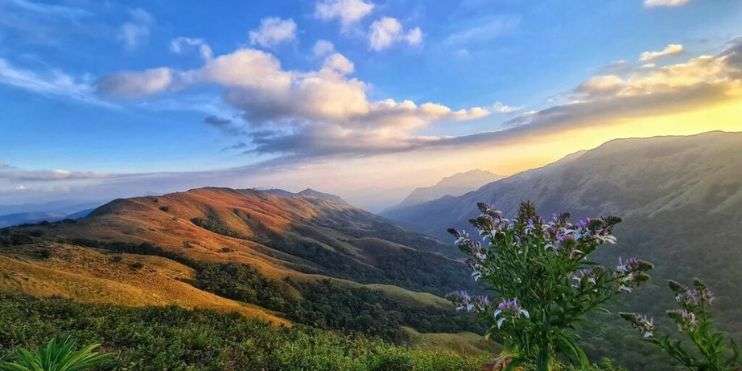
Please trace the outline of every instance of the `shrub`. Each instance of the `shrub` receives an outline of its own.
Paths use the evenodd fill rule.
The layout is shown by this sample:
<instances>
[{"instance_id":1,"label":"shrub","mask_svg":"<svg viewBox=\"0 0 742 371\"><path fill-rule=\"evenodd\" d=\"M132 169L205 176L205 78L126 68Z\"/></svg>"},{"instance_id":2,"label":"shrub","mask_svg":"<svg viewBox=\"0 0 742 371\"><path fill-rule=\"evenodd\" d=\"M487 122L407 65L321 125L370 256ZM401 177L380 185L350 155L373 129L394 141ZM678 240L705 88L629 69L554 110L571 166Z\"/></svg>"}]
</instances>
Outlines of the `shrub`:
<instances>
[{"instance_id":1,"label":"shrub","mask_svg":"<svg viewBox=\"0 0 742 371\"><path fill-rule=\"evenodd\" d=\"M96 349L101 345L97 344L91 344L75 351L76 347L75 341L68 337L66 339L54 338L48 342L45 346L33 351L22 348L17 349L16 353L13 357L15 361L5 362L0 364L0 370L5 371L79 371L91 369L100 365L110 358L109 354L96 352Z\"/></svg>"},{"instance_id":2,"label":"shrub","mask_svg":"<svg viewBox=\"0 0 742 371\"><path fill-rule=\"evenodd\" d=\"M456 244L468 257L467 262L473 271L472 276L486 285L498 296L495 303L488 296L474 296L461 292L450 296L457 302L460 309L478 312L490 325L488 334L503 344L512 355L509 361L511 367L522 366L546 371L564 363L584 369L591 367L586 355L577 342L574 326L588 314L621 293L628 292L649 278L647 273L653 266L636 258L620 259L615 269L608 269L588 259L600 244L617 242L611 231L621 219L614 217L594 219L586 218L573 225L567 213L546 222L537 215L533 205L528 202L521 204L517 217L512 221L504 218L500 212L480 203L481 215L469 221L485 241L485 246L469 238L465 231L449 230L457 239Z\"/></svg>"}]
</instances>

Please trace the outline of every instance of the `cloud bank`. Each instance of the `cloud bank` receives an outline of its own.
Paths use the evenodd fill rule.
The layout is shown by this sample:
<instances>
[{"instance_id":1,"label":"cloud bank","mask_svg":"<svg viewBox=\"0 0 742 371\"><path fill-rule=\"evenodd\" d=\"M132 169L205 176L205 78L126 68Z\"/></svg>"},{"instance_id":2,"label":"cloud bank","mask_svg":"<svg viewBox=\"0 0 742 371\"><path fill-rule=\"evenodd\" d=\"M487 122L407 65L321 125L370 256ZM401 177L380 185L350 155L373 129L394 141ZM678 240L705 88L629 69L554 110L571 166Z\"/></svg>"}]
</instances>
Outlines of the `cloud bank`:
<instances>
[{"instance_id":1,"label":"cloud bank","mask_svg":"<svg viewBox=\"0 0 742 371\"><path fill-rule=\"evenodd\" d=\"M125 71L106 76L97 82L97 91L106 97L125 99L144 99L158 94L186 89L198 84L211 84L223 88L223 100L241 113L241 117L248 127L247 134L254 146L249 151L256 153L290 156L311 157L340 154L363 155L412 149L436 139L417 135L418 131L436 122L458 122L481 118L491 114L487 108L475 107L455 110L441 104L432 102L418 103L408 100L383 99L374 101L368 98L368 84L352 76L354 63L325 45L321 54L327 54L318 69L313 71L294 71L285 69L274 55L260 50L244 48L206 60L201 68L185 71L162 67L139 71Z\"/></svg>"}]
</instances>

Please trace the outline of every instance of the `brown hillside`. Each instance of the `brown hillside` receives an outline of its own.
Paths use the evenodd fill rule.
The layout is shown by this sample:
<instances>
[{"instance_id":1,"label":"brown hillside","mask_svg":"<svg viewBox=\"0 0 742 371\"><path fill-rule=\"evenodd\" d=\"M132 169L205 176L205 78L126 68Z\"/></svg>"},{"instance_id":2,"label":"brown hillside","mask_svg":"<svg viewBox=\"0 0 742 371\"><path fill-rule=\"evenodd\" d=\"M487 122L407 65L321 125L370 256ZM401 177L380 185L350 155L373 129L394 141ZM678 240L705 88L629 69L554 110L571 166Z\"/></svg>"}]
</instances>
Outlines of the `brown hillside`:
<instances>
[{"instance_id":1,"label":"brown hillside","mask_svg":"<svg viewBox=\"0 0 742 371\"><path fill-rule=\"evenodd\" d=\"M280 323L287 322L267 310L221 297L194 287L194 263L241 263L255 268L264 276L276 280L288 278L299 282L331 277L341 284L356 287L363 285L396 298L404 297L428 306L434 301L430 295L414 291L427 291L439 294L469 285L469 279L461 263L438 253L450 248L432 239L406 231L377 216L353 207L336 197L309 190L295 194L276 190L267 191L203 188L168 195L115 200L97 209L84 219L74 222L43 223L0 230L5 246L0 240L0 290L27 293L39 296L59 295L85 302L104 302L136 306L149 305L177 305L190 308L205 307L239 312Z\"/></svg>"}]
</instances>

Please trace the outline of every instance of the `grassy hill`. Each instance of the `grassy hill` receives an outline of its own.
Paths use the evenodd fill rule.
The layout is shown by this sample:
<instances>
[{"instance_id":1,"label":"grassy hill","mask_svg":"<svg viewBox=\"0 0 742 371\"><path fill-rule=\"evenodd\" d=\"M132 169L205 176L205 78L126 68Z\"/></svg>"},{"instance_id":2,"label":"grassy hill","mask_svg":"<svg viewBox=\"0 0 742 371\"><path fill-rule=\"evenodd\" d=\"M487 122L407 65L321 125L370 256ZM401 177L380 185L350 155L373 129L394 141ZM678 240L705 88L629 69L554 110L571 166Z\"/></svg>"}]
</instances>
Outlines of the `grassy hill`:
<instances>
[{"instance_id":1,"label":"grassy hill","mask_svg":"<svg viewBox=\"0 0 742 371\"><path fill-rule=\"evenodd\" d=\"M414 344L428 335L445 338L451 336L458 348L472 354L468 341L481 343L481 327L469 316L456 313L451 303L440 296L452 290L472 285L462 263L440 253L451 253L453 248L423 235L405 231L384 219L351 206L337 197L309 190L295 194L278 190L267 191L203 188L168 195L115 200L96 209L84 219L19 226L0 230L0 292L29 295L39 298L62 297L84 305L102 305L150 310L172 306L188 309L240 314L244 317L286 327L306 326L372 337L399 344ZM459 332L467 332L466 336L457 338Z\"/></svg>"},{"instance_id":2,"label":"grassy hill","mask_svg":"<svg viewBox=\"0 0 742 371\"><path fill-rule=\"evenodd\" d=\"M701 277L717 294L715 305L721 325L738 339L742 338L742 293L737 286L742 280L742 169L742 133L709 132L697 135L614 140L588 151L577 153L545 167L524 172L486 185L478 190L459 197L447 197L385 214L390 218L417 231L434 235L444 240L451 240L444 231L450 227L466 227L468 219L477 214L476 202L488 202L512 217L522 200L533 200L542 216L548 217L554 213L569 212L575 217L586 216L617 215L625 220L617 228L618 248L602 250L601 260L615 265L618 253L638 256L656 263L653 283L625 303L616 303L615 309L648 311L661 320L664 316L663 310L671 305L672 297L665 284L666 278L687 282L696 276ZM633 346L625 339L628 335L611 327L600 331L601 326L592 326L590 333L600 332L587 343L595 355L619 354L634 369L639 369L650 352L645 348ZM599 321L612 321L616 316L604 316Z\"/></svg>"}]
</instances>

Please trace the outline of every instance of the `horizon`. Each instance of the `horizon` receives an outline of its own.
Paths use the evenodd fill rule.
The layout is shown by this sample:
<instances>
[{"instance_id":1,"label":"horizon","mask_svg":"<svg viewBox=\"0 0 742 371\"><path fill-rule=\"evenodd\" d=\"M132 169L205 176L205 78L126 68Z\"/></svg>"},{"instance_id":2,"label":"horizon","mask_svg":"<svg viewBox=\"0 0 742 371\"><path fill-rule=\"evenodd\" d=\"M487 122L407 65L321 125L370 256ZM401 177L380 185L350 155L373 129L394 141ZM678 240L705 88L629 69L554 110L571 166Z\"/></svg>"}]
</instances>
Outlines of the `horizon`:
<instances>
[{"instance_id":1,"label":"horizon","mask_svg":"<svg viewBox=\"0 0 742 371\"><path fill-rule=\"evenodd\" d=\"M277 188L295 192L308 188L336 195L359 207L376 212L399 203L413 188L431 186L444 177L479 168L505 177L551 163L572 153L592 149L614 139L697 134L712 131L742 131L742 9L742 3L731 1L613 1L597 4L553 0L543 5L511 1L462 0L435 7L424 1L323 0L285 4L231 2L209 6L198 2L162 3L5 0L0 5L0 90L7 112L0 120L0 205L31 204L69 200L84 202L171 192L204 186L265 189Z\"/></svg>"}]
</instances>

